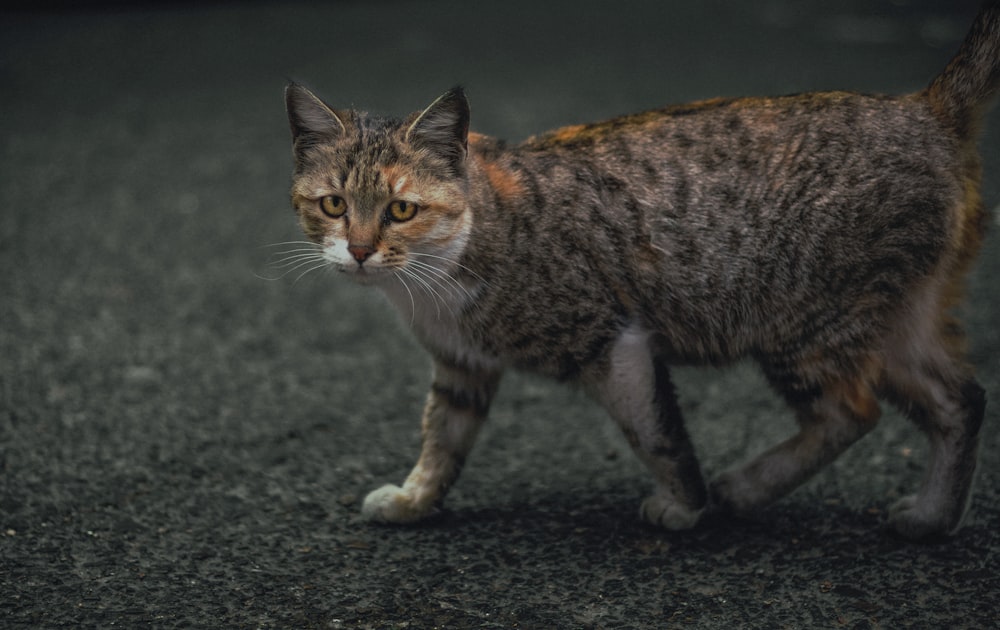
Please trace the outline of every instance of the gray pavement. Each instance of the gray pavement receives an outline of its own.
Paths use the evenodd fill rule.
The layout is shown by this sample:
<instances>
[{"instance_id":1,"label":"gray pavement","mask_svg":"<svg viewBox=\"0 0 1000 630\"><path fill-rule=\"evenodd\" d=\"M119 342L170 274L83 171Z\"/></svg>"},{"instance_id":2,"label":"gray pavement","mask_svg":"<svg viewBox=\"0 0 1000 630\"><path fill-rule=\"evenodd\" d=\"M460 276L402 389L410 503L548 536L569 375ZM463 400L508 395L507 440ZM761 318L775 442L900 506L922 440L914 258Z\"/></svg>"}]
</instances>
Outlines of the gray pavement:
<instances>
[{"instance_id":1,"label":"gray pavement","mask_svg":"<svg viewBox=\"0 0 1000 630\"><path fill-rule=\"evenodd\" d=\"M971 358L989 395L981 471L966 529L938 546L905 543L884 531L885 507L916 486L928 451L920 434L895 413L888 412L877 430L807 486L751 520L714 519L683 535L661 532L638 523L637 506L650 481L610 422L576 390L519 374L505 380L489 424L440 518L415 528L377 527L360 520L359 501L369 489L403 478L418 453L418 415L428 380L428 359L379 297L325 272L281 277L268 263L277 243L300 238L286 197L291 159L281 92L288 77L304 82L335 103L399 115L421 107L456 82L466 85L477 131L515 140L550 128L703 97L841 88L895 92L920 88L945 64L971 21L975 3L908 1L619 2L514 0L505 3L405 2L111 4L0 13L0 627L411 628L898 628L992 628L1000 611L1000 456L996 447L1000 404L1000 225L994 225L971 283L965 317L971 332ZM685 369L676 378L697 450L709 475L791 432L792 418L749 364L723 370ZM1000 111L993 112L984 142L987 204L1000 217Z\"/></svg>"}]
</instances>

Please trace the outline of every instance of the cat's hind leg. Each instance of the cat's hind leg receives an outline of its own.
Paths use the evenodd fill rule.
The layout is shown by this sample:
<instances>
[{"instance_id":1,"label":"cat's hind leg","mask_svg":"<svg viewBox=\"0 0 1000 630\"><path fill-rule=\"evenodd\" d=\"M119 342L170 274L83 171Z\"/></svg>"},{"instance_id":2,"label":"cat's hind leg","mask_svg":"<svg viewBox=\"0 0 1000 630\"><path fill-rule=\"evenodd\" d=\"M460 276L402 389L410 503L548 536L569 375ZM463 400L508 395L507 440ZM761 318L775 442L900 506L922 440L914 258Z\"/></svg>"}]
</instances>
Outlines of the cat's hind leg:
<instances>
[{"instance_id":1,"label":"cat's hind leg","mask_svg":"<svg viewBox=\"0 0 1000 630\"><path fill-rule=\"evenodd\" d=\"M841 377L821 367L822 361L815 361L810 367L779 368L772 364L762 363L766 374L777 390L782 393L797 413L799 432L756 457L748 463L720 474L711 484L712 501L716 506L740 514L748 514L789 493L831 462L852 444L874 428L881 413L872 388L881 365L875 361L855 363L864 367ZM817 372L827 372L826 377L819 378Z\"/></svg>"},{"instance_id":2,"label":"cat's hind leg","mask_svg":"<svg viewBox=\"0 0 1000 630\"><path fill-rule=\"evenodd\" d=\"M454 368L438 362L435 366L434 379L423 414L421 456L402 486L386 485L367 494L362 507L362 514L371 521L391 523L411 523L426 518L438 509L448 490L457 478L485 418L499 382L500 373L490 371L470 371Z\"/></svg>"},{"instance_id":3,"label":"cat's hind leg","mask_svg":"<svg viewBox=\"0 0 1000 630\"><path fill-rule=\"evenodd\" d=\"M945 316L927 321L919 321L922 309L916 308L909 312L910 321L904 322L888 340L885 354L887 358L883 392L928 436L929 454L925 476L916 494L901 499L890 510L890 525L903 536L914 539L953 534L960 526L968 507L977 461L979 434L985 411L985 393L962 358L964 341L958 325Z\"/></svg>"},{"instance_id":4,"label":"cat's hind leg","mask_svg":"<svg viewBox=\"0 0 1000 630\"><path fill-rule=\"evenodd\" d=\"M637 328L628 328L621 336L613 348L607 368L591 382L591 391L621 428L632 449L654 475L655 491L641 503L640 516L652 524L675 530L691 528L697 523L707 504L707 492L692 445L684 427L667 366L651 352L650 336Z\"/></svg>"}]
</instances>

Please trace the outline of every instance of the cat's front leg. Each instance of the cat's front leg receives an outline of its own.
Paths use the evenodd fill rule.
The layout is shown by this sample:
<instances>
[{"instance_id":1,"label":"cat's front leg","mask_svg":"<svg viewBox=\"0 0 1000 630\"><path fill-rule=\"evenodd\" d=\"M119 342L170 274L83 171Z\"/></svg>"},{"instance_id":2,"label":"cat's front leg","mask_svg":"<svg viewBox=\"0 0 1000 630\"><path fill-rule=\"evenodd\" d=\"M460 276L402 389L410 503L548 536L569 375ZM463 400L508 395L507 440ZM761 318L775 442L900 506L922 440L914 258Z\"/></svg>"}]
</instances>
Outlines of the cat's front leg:
<instances>
[{"instance_id":1,"label":"cat's front leg","mask_svg":"<svg viewBox=\"0 0 1000 630\"><path fill-rule=\"evenodd\" d=\"M631 328L624 331L612 350L608 367L597 377L592 391L620 427L633 450L654 475L655 491L641 503L640 516L652 524L672 530L688 529L696 525L708 503L708 495L692 445L684 427L667 365L652 352L649 335L638 329Z\"/></svg>"},{"instance_id":2,"label":"cat's front leg","mask_svg":"<svg viewBox=\"0 0 1000 630\"><path fill-rule=\"evenodd\" d=\"M418 461L402 486L386 485L368 494L363 504L362 513L368 520L390 523L412 523L427 517L437 510L449 488L457 478L482 423L485 419L500 378L498 371L460 369L436 361L433 382L422 417L422 450Z\"/></svg>"}]
</instances>

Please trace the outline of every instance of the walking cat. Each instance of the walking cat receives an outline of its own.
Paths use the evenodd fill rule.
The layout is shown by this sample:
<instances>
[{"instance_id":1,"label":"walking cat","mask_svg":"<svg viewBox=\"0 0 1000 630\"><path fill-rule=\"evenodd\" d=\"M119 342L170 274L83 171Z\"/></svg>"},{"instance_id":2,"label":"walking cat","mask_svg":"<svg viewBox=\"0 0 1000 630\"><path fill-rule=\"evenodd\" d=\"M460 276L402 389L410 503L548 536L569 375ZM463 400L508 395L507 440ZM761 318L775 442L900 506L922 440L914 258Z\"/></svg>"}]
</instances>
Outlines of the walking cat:
<instances>
[{"instance_id":1,"label":"walking cat","mask_svg":"<svg viewBox=\"0 0 1000 630\"><path fill-rule=\"evenodd\" d=\"M691 528L709 506L745 514L792 491L874 427L880 415L878 397L895 404L925 432L931 445L926 476L915 494L896 503L888 519L907 538L952 534L960 525L969 500L986 397L964 358L962 330L952 315L988 221L980 197L980 162L975 145L981 118L1000 84L1000 5L987 1L955 58L925 90L899 97L830 92L768 98L714 99L560 129L513 145L469 131L470 105L459 87L402 121L331 107L298 84L286 87L286 103L294 144L293 205L312 246L302 260L322 261L358 282L380 288L434 359L433 381L422 418L422 454L402 487L387 485L367 495L361 511L372 521L414 522L435 512L459 473L506 368L519 368L582 384L620 426L629 443L654 476L654 492L641 503L641 517L669 529ZM797 414L799 433L705 485L675 397L668 366L675 364L723 364L750 356Z\"/></svg>"}]
</instances>

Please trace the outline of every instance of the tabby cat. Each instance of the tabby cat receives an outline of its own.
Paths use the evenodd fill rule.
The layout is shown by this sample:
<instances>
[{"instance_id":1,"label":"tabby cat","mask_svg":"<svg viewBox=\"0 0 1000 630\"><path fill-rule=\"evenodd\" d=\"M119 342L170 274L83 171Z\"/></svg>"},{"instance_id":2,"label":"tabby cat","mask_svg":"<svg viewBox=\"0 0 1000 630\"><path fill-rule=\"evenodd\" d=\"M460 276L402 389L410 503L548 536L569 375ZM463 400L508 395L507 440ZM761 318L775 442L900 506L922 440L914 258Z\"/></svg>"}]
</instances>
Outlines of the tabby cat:
<instances>
[{"instance_id":1,"label":"tabby cat","mask_svg":"<svg viewBox=\"0 0 1000 630\"><path fill-rule=\"evenodd\" d=\"M926 476L917 492L894 505L888 519L895 530L910 539L951 534L961 525L970 497L986 397L964 358L963 332L951 314L988 222L980 196L981 167L975 144L981 119L1000 82L1000 4L991 0L982 9L956 57L926 89L906 96L872 96L838 91L771 98L714 99L555 130L513 146L469 131L470 111L463 89L453 89L402 121L331 107L297 83L285 89L295 162L291 198L313 250L305 255L383 291L434 359L433 381L422 418L422 454L402 487L387 485L368 494L361 510L372 521L414 522L435 513L457 476L489 409L503 370L514 367L581 384L610 414L653 476L656 487L640 508L642 518L669 529L691 528L709 508L748 513L792 491L874 427L880 415L879 397L896 405L926 433L931 447ZM675 397L668 366L675 364L723 364L751 356L798 415L799 433L705 485Z\"/></svg>"}]
</instances>

